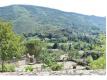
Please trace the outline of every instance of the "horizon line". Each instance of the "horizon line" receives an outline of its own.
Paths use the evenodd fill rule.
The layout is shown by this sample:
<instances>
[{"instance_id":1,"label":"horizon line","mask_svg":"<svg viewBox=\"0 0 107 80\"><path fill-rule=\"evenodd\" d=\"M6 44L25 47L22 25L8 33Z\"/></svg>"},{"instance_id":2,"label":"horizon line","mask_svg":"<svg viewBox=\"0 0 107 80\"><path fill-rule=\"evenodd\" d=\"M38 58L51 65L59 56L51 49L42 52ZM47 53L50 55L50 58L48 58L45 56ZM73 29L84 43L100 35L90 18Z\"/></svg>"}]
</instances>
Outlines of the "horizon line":
<instances>
[{"instance_id":1,"label":"horizon line","mask_svg":"<svg viewBox=\"0 0 107 80\"><path fill-rule=\"evenodd\" d=\"M50 7L37 5L31 4L8 4L10 5L6 5L0 6L0 8L11 6L17 6L21 5L19 6L24 5L29 6L40 7L45 8L52 9L60 11L67 13L72 13L84 15L88 16L92 16L101 17L105 17L106 19L106 15L99 15L91 14L87 14L79 12L71 11L67 11L63 10Z\"/></svg>"}]
</instances>

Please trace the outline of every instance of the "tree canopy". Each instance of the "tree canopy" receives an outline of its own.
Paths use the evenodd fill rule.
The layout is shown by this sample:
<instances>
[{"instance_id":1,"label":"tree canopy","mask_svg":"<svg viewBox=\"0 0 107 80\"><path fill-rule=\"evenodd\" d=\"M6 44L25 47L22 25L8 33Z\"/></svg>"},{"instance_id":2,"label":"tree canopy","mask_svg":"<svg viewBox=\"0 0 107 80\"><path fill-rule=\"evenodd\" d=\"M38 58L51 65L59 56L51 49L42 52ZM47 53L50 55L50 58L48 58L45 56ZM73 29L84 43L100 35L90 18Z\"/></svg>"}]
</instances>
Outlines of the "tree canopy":
<instances>
[{"instance_id":1,"label":"tree canopy","mask_svg":"<svg viewBox=\"0 0 107 80\"><path fill-rule=\"evenodd\" d=\"M24 51L24 47L22 42L22 38L14 33L12 29L12 24L9 22L4 21L0 21L0 57L2 61L2 66L4 66L4 61L10 60L14 58L13 57L19 58L20 56L21 58L21 54L22 55Z\"/></svg>"}]
</instances>

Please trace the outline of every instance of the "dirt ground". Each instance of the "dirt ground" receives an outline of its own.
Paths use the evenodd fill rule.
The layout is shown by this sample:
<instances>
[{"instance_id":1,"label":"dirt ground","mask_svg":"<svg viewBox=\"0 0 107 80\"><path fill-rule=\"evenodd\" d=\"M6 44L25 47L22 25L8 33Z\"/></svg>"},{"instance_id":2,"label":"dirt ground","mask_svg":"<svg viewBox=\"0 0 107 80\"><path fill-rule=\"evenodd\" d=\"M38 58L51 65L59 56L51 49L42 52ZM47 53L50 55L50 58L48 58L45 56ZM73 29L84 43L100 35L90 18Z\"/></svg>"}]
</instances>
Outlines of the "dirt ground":
<instances>
[{"instance_id":1,"label":"dirt ground","mask_svg":"<svg viewBox=\"0 0 107 80\"><path fill-rule=\"evenodd\" d=\"M49 69L44 69L40 66L42 66L42 64L34 64L32 65L33 69L33 72L26 72L25 73L24 68L29 65L26 65L24 61L20 61L19 63L21 63L17 66L19 67L16 67L16 71L14 72L8 72L0 73L0 75L42 75L40 76L49 75L105 75L106 74L106 70L86 70L84 66L77 65L76 69L73 69L73 65L77 64L76 63L71 61L63 62L59 62L59 64L63 64L64 66L64 68L62 70L58 71L53 71Z\"/></svg>"}]
</instances>

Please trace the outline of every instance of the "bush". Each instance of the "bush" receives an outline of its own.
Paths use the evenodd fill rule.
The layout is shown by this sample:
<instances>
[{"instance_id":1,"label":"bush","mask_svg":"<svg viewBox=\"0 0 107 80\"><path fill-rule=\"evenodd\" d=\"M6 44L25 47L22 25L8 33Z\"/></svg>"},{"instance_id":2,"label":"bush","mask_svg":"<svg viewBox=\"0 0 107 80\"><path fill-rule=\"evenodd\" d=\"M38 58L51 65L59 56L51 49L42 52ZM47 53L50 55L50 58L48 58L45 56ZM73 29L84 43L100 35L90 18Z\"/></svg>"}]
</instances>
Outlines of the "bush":
<instances>
[{"instance_id":1,"label":"bush","mask_svg":"<svg viewBox=\"0 0 107 80\"><path fill-rule=\"evenodd\" d=\"M51 68L53 71L57 71L62 69L63 67L63 65L61 64L54 64L56 65L52 65Z\"/></svg>"},{"instance_id":2,"label":"bush","mask_svg":"<svg viewBox=\"0 0 107 80\"><path fill-rule=\"evenodd\" d=\"M33 67L31 66L26 66L25 68L25 72L32 72L33 71Z\"/></svg>"},{"instance_id":3,"label":"bush","mask_svg":"<svg viewBox=\"0 0 107 80\"><path fill-rule=\"evenodd\" d=\"M106 67L106 60L105 56L101 57L98 59L93 61L88 65L92 68L90 69L105 69Z\"/></svg>"},{"instance_id":4,"label":"bush","mask_svg":"<svg viewBox=\"0 0 107 80\"><path fill-rule=\"evenodd\" d=\"M81 57L77 50L75 49L73 49L69 51L69 59L72 59L70 60L75 59L79 59Z\"/></svg>"},{"instance_id":5,"label":"bush","mask_svg":"<svg viewBox=\"0 0 107 80\"><path fill-rule=\"evenodd\" d=\"M15 66L12 64L5 64L4 67L4 72L15 72ZM2 66L0 64L0 72L2 72Z\"/></svg>"},{"instance_id":6,"label":"bush","mask_svg":"<svg viewBox=\"0 0 107 80\"><path fill-rule=\"evenodd\" d=\"M42 51L42 50L45 46L45 43L39 40L27 40L29 41L25 42L26 49L26 53L29 53L30 55L34 55L37 61L39 58L39 56Z\"/></svg>"},{"instance_id":7,"label":"bush","mask_svg":"<svg viewBox=\"0 0 107 80\"><path fill-rule=\"evenodd\" d=\"M91 63L93 60L92 56L88 56L86 60L88 63Z\"/></svg>"},{"instance_id":8,"label":"bush","mask_svg":"<svg viewBox=\"0 0 107 80\"><path fill-rule=\"evenodd\" d=\"M101 54L94 51L92 54L93 61L94 60L96 60L101 56L97 56Z\"/></svg>"},{"instance_id":9,"label":"bush","mask_svg":"<svg viewBox=\"0 0 107 80\"><path fill-rule=\"evenodd\" d=\"M52 54L48 53L47 51L43 51L40 55L40 58L43 63L49 67L54 64L56 63L55 60L55 59Z\"/></svg>"},{"instance_id":10,"label":"bush","mask_svg":"<svg viewBox=\"0 0 107 80\"><path fill-rule=\"evenodd\" d=\"M45 52L41 53L40 57L42 62L44 63L43 67L46 68L48 67L49 68L53 70L54 71L61 70L63 65L61 65L57 64L56 59L57 58L56 55L49 53L47 51L43 51Z\"/></svg>"},{"instance_id":11,"label":"bush","mask_svg":"<svg viewBox=\"0 0 107 80\"><path fill-rule=\"evenodd\" d=\"M59 45L58 43L54 43L53 48L54 49L58 49Z\"/></svg>"},{"instance_id":12,"label":"bush","mask_svg":"<svg viewBox=\"0 0 107 80\"><path fill-rule=\"evenodd\" d=\"M68 46L67 44L61 44L60 48L64 51L67 51L69 47Z\"/></svg>"}]
</instances>

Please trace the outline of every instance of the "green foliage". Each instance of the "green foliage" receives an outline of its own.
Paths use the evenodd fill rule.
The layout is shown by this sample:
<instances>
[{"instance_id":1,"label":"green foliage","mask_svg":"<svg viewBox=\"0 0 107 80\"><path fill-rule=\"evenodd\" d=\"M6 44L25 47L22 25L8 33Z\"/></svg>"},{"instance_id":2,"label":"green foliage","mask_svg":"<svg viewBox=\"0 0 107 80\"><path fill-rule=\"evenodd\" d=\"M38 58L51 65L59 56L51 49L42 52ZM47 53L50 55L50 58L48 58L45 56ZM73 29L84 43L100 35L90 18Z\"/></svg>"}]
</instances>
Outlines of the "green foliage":
<instances>
[{"instance_id":1,"label":"green foliage","mask_svg":"<svg viewBox=\"0 0 107 80\"><path fill-rule=\"evenodd\" d=\"M58 43L54 43L53 48L54 49L58 49L59 46Z\"/></svg>"},{"instance_id":2,"label":"green foliage","mask_svg":"<svg viewBox=\"0 0 107 80\"><path fill-rule=\"evenodd\" d=\"M106 58L107 57L103 56L98 59L90 62L90 64L89 64L91 69L105 69L106 67Z\"/></svg>"},{"instance_id":3,"label":"green foliage","mask_svg":"<svg viewBox=\"0 0 107 80\"><path fill-rule=\"evenodd\" d=\"M55 58L51 55L53 54L49 54L45 49L40 55L40 58L44 64L45 64L49 67L56 63L55 60Z\"/></svg>"},{"instance_id":4,"label":"green foliage","mask_svg":"<svg viewBox=\"0 0 107 80\"><path fill-rule=\"evenodd\" d=\"M94 60L98 59L100 56L98 55L102 54L97 51L93 51L91 55L93 59Z\"/></svg>"},{"instance_id":5,"label":"green foliage","mask_svg":"<svg viewBox=\"0 0 107 80\"><path fill-rule=\"evenodd\" d=\"M59 42L66 43L67 41L67 37L62 37L58 39Z\"/></svg>"},{"instance_id":6,"label":"green foliage","mask_svg":"<svg viewBox=\"0 0 107 80\"><path fill-rule=\"evenodd\" d=\"M45 52L40 55L42 56L40 56L43 63L44 63L43 67L46 68L48 67L54 71L61 70L63 66L63 65L58 64L56 61L56 56L55 56L51 54L46 51Z\"/></svg>"},{"instance_id":7,"label":"green foliage","mask_svg":"<svg viewBox=\"0 0 107 80\"><path fill-rule=\"evenodd\" d=\"M51 56L55 59L53 60L58 61L61 55L65 54L65 52L61 50L57 50L55 51L54 49L53 51L48 51L50 55L51 53Z\"/></svg>"},{"instance_id":8,"label":"green foliage","mask_svg":"<svg viewBox=\"0 0 107 80\"><path fill-rule=\"evenodd\" d=\"M45 32L43 31L47 32L47 30L50 31L51 34L52 30L57 29L64 27L71 27L68 30L67 32L72 33L69 30L70 29L82 32L89 32L96 33L97 31L97 33L101 30L98 30L99 28L104 31L106 24L105 26L106 20L106 18L104 17L90 16L79 14L73 13L69 13L60 11L47 8L40 7L36 6L22 5L12 5L14 6L1 7L0 10L0 17L7 20L11 20L13 22L14 26L14 30L18 33L24 33L22 32L29 33L34 33L36 31ZM67 33L63 31L64 34L67 35ZM75 35L74 36L75 38Z\"/></svg>"},{"instance_id":9,"label":"green foliage","mask_svg":"<svg viewBox=\"0 0 107 80\"><path fill-rule=\"evenodd\" d=\"M4 67L4 72L15 72L15 65L11 64L5 64ZM2 66L0 64L0 72L2 72Z\"/></svg>"},{"instance_id":10,"label":"green foliage","mask_svg":"<svg viewBox=\"0 0 107 80\"><path fill-rule=\"evenodd\" d=\"M15 6L10 6L2 8L0 8L0 17L7 20L13 21L13 28L15 32L20 34L23 33L24 33L25 41L18 35L15 34L12 30L11 24L7 22L0 21L0 56L2 63L2 69L4 66L4 61L10 60L14 58L12 57L20 58L23 54L25 50L25 48L26 46L26 53L29 53L30 55L34 55L36 59L41 59L41 60L46 66L51 68L54 70L58 70L59 68L59 66L56 61L60 57L60 50L64 52L69 53L69 59L80 59L81 55L82 57L82 52L81 54L78 52L83 51L85 52L89 50L93 51L92 56L92 57L91 57L87 57L87 60L90 64L91 67L93 64L95 68L95 66L99 65L99 64L96 59L101 60L97 54L97 52L101 53L100 57L106 53L106 48L105 33L105 20L107 20L103 17L90 16L73 13L69 13L63 12L56 10L45 8L35 6L21 5L13 5ZM59 52L56 52L55 50L52 52L46 51L49 49L53 49L51 48L58 50ZM54 44L48 46L43 42L46 42L52 44ZM72 43L72 45L66 44L68 43ZM95 59L95 61L91 60L93 56L93 59ZM25 45L25 47L24 48L23 42ZM95 62L96 65L94 65L94 63ZM49 48L44 47L46 46Z\"/></svg>"},{"instance_id":11,"label":"green foliage","mask_svg":"<svg viewBox=\"0 0 107 80\"><path fill-rule=\"evenodd\" d=\"M61 44L60 48L64 51L67 51L68 49L68 45L66 44Z\"/></svg>"},{"instance_id":12,"label":"green foliage","mask_svg":"<svg viewBox=\"0 0 107 80\"><path fill-rule=\"evenodd\" d=\"M2 21L0 21L0 57L2 61L2 67L3 69L4 61L13 59L13 57L14 57L18 58L21 57L24 52L25 47L24 46L22 42L22 41L21 37L17 35L12 31L12 27L11 23Z\"/></svg>"},{"instance_id":13,"label":"green foliage","mask_svg":"<svg viewBox=\"0 0 107 80\"><path fill-rule=\"evenodd\" d=\"M106 52L106 36L103 34L99 34L97 40L96 44L97 43L94 47L96 47L94 49L98 51L102 51L101 52L103 56Z\"/></svg>"},{"instance_id":14,"label":"green foliage","mask_svg":"<svg viewBox=\"0 0 107 80\"><path fill-rule=\"evenodd\" d=\"M17 35L12 31L12 26L11 28L12 25L10 23L6 22L0 22L0 54L1 52L0 57L2 53L4 55L6 59L10 59L14 56L19 57L19 54L20 56L23 52L24 47L22 43L20 42L22 42L21 37Z\"/></svg>"},{"instance_id":15,"label":"green foliage","mask_svg":"<svg viewBox=\"0 0 107 80\"><path fill-rule=\"evenodd\" d=\"M55 55L51 53L52 54L49 53L45 50L40 56L43 63L44 63L43 67L45 68L48 67L54 71L61 70L63 66L63 65L58 64L56 61L56 55Z\"/></svg>"},{"instance_id":16,"label":"green foliage","mask_svg":"<svg viewBox=\"0 0 107 80\"><path fill-rule=\"evenodd\" d=\"M39 55L42 51L42 50L45 46L44 42L43 42L39 40L30 40L26 42L25 41L26 48L26 52L30 54L30 55L34 55L37 59L39 56Z\"/></svg>"},{"instance_id":17,"label":"green foliage","mask_svg":"<svg viewBox=\"0 0 107 80\"><path fill-rule=\"evenodd\" d=\"M73 48L69 51L69 59L79 59L81 57L78 51L79 50L77 50Z\"/></svg>"},{"instance_id":18,"label":"green foliage","mask_svg":"<svg viewBox=\"0 0 107 80\"><path fill-rule=\"evenodd\" d=\"M63 65L61 64L55 64L51 66L51 69L54 71L58 71L62 69L63 67Z\"/></svg>"},{"instance_id":19,"label":"green foliage","mask_svg":"<svg viewBox=\"0 0 107 80\"><path fill-rule=\"evenodd\" d=\"M31 66L27 66L23 69L25 69L25 72L32 72L33 71L33 67Z\"/></svg>"},{"instance_id":20,"label":"green foliage","mask_svg":"<svg viewBox=\"0 0 107 80\"><path fill-rule=\"evenodd\" d=\"M92 56L88 56L86 60L88 63L91 63L93 60Z\"/></svg>"}]
</instances>

